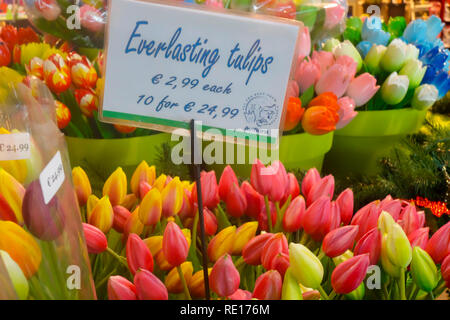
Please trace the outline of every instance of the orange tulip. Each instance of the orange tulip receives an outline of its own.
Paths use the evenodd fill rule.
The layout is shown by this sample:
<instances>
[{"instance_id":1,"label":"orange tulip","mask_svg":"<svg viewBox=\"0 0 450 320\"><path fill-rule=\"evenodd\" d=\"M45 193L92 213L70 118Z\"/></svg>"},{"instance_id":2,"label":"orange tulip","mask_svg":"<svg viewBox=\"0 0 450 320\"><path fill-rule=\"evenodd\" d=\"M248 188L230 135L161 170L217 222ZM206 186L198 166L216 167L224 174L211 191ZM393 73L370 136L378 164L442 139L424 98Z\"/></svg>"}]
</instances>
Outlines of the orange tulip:
<instances>
[{"instance_id":1,"label":"orange tulip","mask_svg":"<svg viewBox=\"0 0 450 320\"><path fill-rule=\"evenodd\" d=\"M178 273L177 268L173 268L167 275L164 283L167 288L169 293L179 293L183 292L183 288L181 280ZM183 274L186 281L186 283L190 283L192 277L193 271L193 266L192 262L188 261L186 261L180 265Z\"/></svg>"},{"instance_id":2,"label":"orange tulip","mask_svg":"<svg viewBox=\"0 0 450 320\"><path fill-rule=\"evenodd\" d=\"M288 102L284 125L284 131L288 131L294 129L300 121L306 109L302 108L301 100L297 97L290 97Z\"/></svg>"},{"instance_id":3,"label":"orange tulip","mask_svg":"<svg viewBox=\"0 0 450 320\"><path fill-rule=\"evenodd\" d=\"M310 134L317 135L321 135L335 130L339 117L337 113L324 106L314 106L308 108L304 114L302 120L302 125L305 131Z\"/></svg>"},{"instance_id":4,"label":"orange tulip","mask_svg":"<svg viewBox=\"0 0 450 320\"><path fill-rule=\"evenodd\" d=\"M127 238L129 234L135 233L135 234L139 235L143 232L144 226L140 220L139 217L139 205L131 214L127 219L125 223L124 230L124 234L125 238Z\"/></svg>"},{"instance_id":5,"label":"orange tulip","mask_svg":"<svg viewBox=\"0 0 450 320\"><path fill-rule=\"evenodd\" d=\"M65 105L59 101L55 100L55 105L57 122L58 128L61 130L67 127L71 120L71 113L69 108Z\"/></svg>"},{"instance_id":6,"label":"orange tulip","mask_svg":"<svg viewBox=\"0 0 450 320\"><path fill-rule=\"evenodd\" d=\"M104 185L103 190L103 196L108 195L111 202L112 206L121 205L125 198L127 194L127 179L125 174L120 166L119 168L115 170L107 180Z\"/></svg>"},{"instance_id":7,"label":"orange tulip","mask_svg":"<svg viewBox=\"0 0 450 320\"><path fill-rule=\"evenodd\" d=\"M130 184L131 190L138 198L140 194L139 185L141 181L144 181L151 185L153 184L155 180L156 172L155 166L148 166L147 162L146 161L142 161L133 173Z\"/></svg>"},{"instance_id":8,"label":"orange tulip","mask_svg":"<svg viewBox=\"0 0 450 320\"><path fill-rule=\"evenodd\" d=\"M207 249L207 253L210 261L214 262L218 260L221 256L227 253L231 253L233 248L236 232L236 226L229 226L218 233L210 242Z\"/></svg>"},{"instance_id":9,"label":"orange tulip","mask_svg":"<svg viewBox=\"0 0 450 320\"><path fill-rule=\"evenodd\" d=\"M25 193L25 188L10 174L0 167L0 220L8 220L16 223L23 224L22 208L22 204Z\"/></svg>"},{"instance_id":10,"label":"orange tulip","mask_svg":"<svg viewBox=\"0 0 450 320\"><path fill-rule=\"evenodd\" d=\"M77 102L83 114L88 117L92 117L93 116L93 112L97 110L98 108L98 98L95 92L91 89L76 89L74 93Z\"/></svg>"},{"instance_id":11,"label":"orange tulip","mask_svg":"<svg viewBox=\"0 0 450 320\"><path fill-rule=\"evenodd\" d=\"M28 279L32 277L36 273L39 268L42 258L41 250L34 238L17 224L10 221L0 221L0 250L5 250L20 267Z\"/></svg>"},{"instance_id":12,"label":"orange tulip","mask_svg":"<svg viewBox=\"0 0 450 320\"><path fill-rule=\"evenodd\" d=\"M109 232L113 225L114 218L114 214L112 206L107 195L97 202L92 211L88 211L87 214L88 223L96 227L106 234Z\"/></svg>"},{"instance_id":13,"label":"orange tulip","mask_svg":"<svg viewBox=\"0 0 450 320\"><path fill-rule=\"evenodd\" d=\"M334 93L330 92L326 92L319 95L313 99L309 102L308 107L319 106L324 106L336 112L339 110L338 100L336 95Z\"/></svg>"},{"instance_id":14,"label":"orange tulip","mask_svg":"<svg viewBox=\"0 0 450 320\"><path fill-rule=\"evenodd\" d=\"M160 192L157 188L153 188L146 194L141 203L139 210L139 219L144 225L149 226L157 224L160 219L162 210L162 200Z\"/></svg>"},{"instance_id":15,"label":"orange tulip","mask_svg":"<svg viewBox=\"0 0 450 320\"><path fill-rule=\"evenodd\" d=\"M165 217L175 216L181 210L183 203L183 189L179 178L176 177L170 181L161 192L162 202L162 212Z\"/></svg>"},{"instance_id":16,"label":"orange tulip","mask_svg":"<svg viewBox=\"0 0 450 320\"><path fill-rule=\"evenodd\" d=\"M75 85L80 88L85 88L87 89L92 88L96 85L97 79L97 73L94 67L91 62L86 58L88 57L83 56L82 59L71 64L71 72L72 80Z\"/></svg>"},{"instance_id":17,"label":"orange tulip","mask_svg":"<svg viewBox=\"0 0 450 320\"><path fill-rule=\"evenodd\" d=\"M56 53L51 55L48 59L44 61L43 69L45 82L51 91L57 94L61 93L65 91L70 87L71 83L70 71L62 56Z\"/></svg>"}]
</instances>

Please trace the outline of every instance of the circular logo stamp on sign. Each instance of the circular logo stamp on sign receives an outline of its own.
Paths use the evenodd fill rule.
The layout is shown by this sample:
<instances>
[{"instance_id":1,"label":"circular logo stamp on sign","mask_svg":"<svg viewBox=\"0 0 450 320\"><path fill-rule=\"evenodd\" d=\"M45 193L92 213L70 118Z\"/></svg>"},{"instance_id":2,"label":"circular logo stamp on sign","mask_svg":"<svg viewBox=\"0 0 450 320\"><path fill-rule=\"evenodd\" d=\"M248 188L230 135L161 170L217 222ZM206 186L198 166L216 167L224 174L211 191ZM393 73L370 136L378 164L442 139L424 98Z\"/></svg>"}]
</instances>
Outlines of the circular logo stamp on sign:
<instances>
[{"instance_id":1,"label":"circular logo stamp on sign","mask_svg":"<svg viewBox=\"0 0 450 320\"><path fill-rule=\"evenodd\" d=\"M277 120L278 116L279 107L275 98L270 95L266 93L256 93L246 99L243 109L245 118L249 124L255 125L259 127L263 127L268 126L272 124Z\"/></svg>"}]
</instances>

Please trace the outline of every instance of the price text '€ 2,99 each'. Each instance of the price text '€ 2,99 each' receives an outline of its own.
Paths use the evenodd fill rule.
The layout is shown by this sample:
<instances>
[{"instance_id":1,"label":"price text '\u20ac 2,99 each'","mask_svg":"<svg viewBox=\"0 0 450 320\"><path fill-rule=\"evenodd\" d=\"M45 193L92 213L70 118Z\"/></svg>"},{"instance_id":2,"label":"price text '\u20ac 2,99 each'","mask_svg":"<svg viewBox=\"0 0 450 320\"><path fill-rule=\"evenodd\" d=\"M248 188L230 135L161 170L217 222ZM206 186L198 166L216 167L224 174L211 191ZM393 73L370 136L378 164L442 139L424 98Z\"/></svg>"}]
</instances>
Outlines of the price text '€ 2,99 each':
<instances>
[{"instance_id":1,"label":"price text '\u20ac 2,99 each'","mask_svg":"<svg viewBox=\"0 0 450 320\"><path fill-rule=\"evenodd\" d=\"M214 103L200 103L196 101L189 101L186 103L180 103L172 100L168 94L158 100L154 95L146 94L142 94L137 97L137 104L154 107L158 113L165 109L169 110L182 107L185 112L201 114L211 119L215 119L218 117L232 119L236 117L239 113L239 109L228 106L220 106ZM173 90L201 90L220 95L229 95L232 91L232 82L225 86L206 84L201 84L200 80L187 77L179 78L172 76L165 77L163 74L159 73L152 77L151 82L154 86L166 86Z\"/></svg>"}]
</instances>

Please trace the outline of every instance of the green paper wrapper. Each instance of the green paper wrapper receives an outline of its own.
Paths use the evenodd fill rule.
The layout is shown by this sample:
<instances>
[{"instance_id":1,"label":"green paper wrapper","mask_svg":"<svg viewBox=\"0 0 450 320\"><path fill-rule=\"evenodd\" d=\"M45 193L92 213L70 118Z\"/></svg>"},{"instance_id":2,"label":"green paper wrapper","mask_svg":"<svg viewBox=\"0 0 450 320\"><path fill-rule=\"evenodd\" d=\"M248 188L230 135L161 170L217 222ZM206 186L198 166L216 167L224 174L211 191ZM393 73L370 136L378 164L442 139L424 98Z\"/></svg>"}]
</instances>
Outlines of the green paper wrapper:
<instances>
[{"instance_id":1,"label":"green paper wrapper","mask_svg":"<svg viewBox=\"0 0 450 320\"><path fill-rule=\"evenodd\" d=\"M333 146L327 155L324 164L324 170L339 175L347 175L357 173L368 175L373 175L379 172L377 161L382 157L388 155L391 149L403 139L407 135L417 132L420 128L425 118L427 111L420 111L409 108L402 109L375 111L362 111L344 128L336 131L334 139Z\"/></svg>"}]
</instances>

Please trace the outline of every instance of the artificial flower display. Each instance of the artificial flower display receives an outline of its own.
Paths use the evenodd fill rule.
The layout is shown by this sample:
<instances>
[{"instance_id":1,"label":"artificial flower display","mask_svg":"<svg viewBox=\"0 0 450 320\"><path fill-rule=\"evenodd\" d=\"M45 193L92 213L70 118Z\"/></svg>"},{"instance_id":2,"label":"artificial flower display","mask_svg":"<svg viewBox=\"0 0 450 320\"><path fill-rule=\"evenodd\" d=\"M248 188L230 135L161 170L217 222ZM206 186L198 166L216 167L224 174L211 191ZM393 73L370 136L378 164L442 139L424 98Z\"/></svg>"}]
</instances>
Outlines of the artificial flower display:
<instances>
[{"instance_id":1,"label":"artificial flower display","mask_svg":"<svg viewBox=\"0 0 450 320\"><path fill-rule=\"evenodd\" d=\"M334 193L334 177L330 175L322 177L316 169L309 170L303 180L299 181L285 170L281 162L265 167L257 160L254 164L250 181L239 183L231 167L226 168L220 178L212 171L202 173L202 191L209 206L204 209L207 246L209 285L213 299L303 300L318 299L425 299L439 296L448 285L446 263L450 253L449 222L430 235L424 213L416 208L414 204L390 197L371 202L354 213L352 191L348 188L340 194ZM149 185L148 191L131 205L127 198L135 195L130 192L113 208L114 222L111 230L104 232L88 221L84 228L99 298L115 300L205 299L204 275L201 264L202 258L199 237L199 215L191 183L175 177L147 175L149 165L144 162L137 167L132 179L134 185L144 183ZM170 197L171 202L186 201L193 205L168 216L162 215L161 194L177 189L171 184L178 185L182 191ZM75 168L77 190L86 190L87 182L81 168ZM375 268L380 268L378 289L367 285L369 278ZM109 193L122 193L121 183L107 182ZM90 216L93 209L89 201L81 208ZM79 192L79 204L85 202L86 192ZM120 167L107 181L116 180ZM242 208L243 214L236 215L236 207ZM274 174L260 174L263 168ZM134 214L144 208L142 215ZM101 214L109 217L110 211ZM235 193L243 197L229 196ZM159 180L166 182L160 185Z\"/></svg>"},{"instance_id":2,"label":"artificial flower display","mask_svg":"<svg viewBox=\"0 0 450 320\"><path fill-rule=\"evenodd\" d=\"M428 109L439 99L445 96L450 88L449 63L450 56L449 52L438 37L444 25L438 17L432 16L426 20L418 19L406 24L404 17L391 18L387 24L382 23L378 17L368 17L363 21L353 16L347 22L347 27L343 35L344 41L340 43L333 39L324 44L324 50L335 53L340 51L342 46L354 48L347 54L360 63L363 72L369 72L376 80L376 84L381 88L373 98L357 106L367 110L377 110L396 109L410 107L420 110Z\"/></svg>"}]
</instances>

